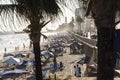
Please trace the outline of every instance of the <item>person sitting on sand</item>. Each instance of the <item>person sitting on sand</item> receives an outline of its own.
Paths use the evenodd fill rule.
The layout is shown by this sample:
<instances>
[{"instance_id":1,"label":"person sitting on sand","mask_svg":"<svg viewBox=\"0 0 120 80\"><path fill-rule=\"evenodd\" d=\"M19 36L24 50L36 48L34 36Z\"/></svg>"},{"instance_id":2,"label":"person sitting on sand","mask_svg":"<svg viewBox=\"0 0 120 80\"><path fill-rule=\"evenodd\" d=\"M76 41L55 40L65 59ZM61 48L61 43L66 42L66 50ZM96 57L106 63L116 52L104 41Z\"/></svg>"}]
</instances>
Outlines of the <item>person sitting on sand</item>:
<instances>
[{"instance_id":1,"label":"person sitting on sand","mask_svg":"<svg viewBox=\"0 0 120 80\"><path fill-rule=\"evenodd\" d=\"M76 76L76 66L74 66L74 76Z\"/></svg>"},{"instance_id":2,"label":"person sitting on sand","mask_svg":"<svg viewBox=\"0 0 120 80\"><path fill-rule=\"evenodd\" d=\"M63 64L64 63L60 62L59 67L60 71L64 70L63 69Z\"/></svg>"}]
</instances>

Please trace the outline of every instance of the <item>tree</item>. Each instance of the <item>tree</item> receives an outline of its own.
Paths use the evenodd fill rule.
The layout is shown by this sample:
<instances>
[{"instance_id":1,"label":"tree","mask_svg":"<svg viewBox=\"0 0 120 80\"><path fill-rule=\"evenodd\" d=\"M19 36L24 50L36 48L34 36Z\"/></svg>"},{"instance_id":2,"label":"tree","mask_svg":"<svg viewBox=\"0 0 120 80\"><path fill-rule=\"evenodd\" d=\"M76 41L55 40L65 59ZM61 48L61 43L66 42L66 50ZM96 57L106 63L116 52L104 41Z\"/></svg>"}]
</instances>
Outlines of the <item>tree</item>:
<instances>
[{"instance_id":1,"label":"tree","mask_svg":"<svg viewBox=\"0 0 120 80\"><path fill-rule=\"evenodd\" d=\"M118 0L108 0L110 1L104 0L90 0L88 5L88 9L86 13L86 16L88 16L91 10L92 16L94 19L96 27L97 25L98 44L97 42L98 50L98 61L97 80L113 80L114 78L114 74L115 76L114 72L115 62L114 45L114 39L115 23L116 25L115 20L115 18L116 12L120 10L120 6L117 5L120 4L120 1Z\"/></svg>"},{"instance_id":2,"label":"tree","mask_svg":"<svg viewBox=\"0 0 120 80\"><path fill-rule=\"evenodd\" d=\"M57 0L13 0L15 1L10 0L12 1L12 4L4 4L0 5L0 13L4 12L5 13L10 15L9 12L18 13L15 15L19 15L19 17L23 19L23 17L26 21L30 22L30 23L26 29L23 30L27 32L28 32L30 37L30 39L33 43L33 48L35 56L35 63L36 71L35 69L36 76L36 80L43 80L42 75L42 68L40 54L40 38L42 34L46 39L46 35L45 37L41 32L41 30L48 22L49 24L50 20L47 22L45 22L46 15L50 17L49 18L56 16L57 16L58 13L61 12L59 7L57 3ZM61 1L63 0L59 0Z\"/></svg>"}]
</instances>

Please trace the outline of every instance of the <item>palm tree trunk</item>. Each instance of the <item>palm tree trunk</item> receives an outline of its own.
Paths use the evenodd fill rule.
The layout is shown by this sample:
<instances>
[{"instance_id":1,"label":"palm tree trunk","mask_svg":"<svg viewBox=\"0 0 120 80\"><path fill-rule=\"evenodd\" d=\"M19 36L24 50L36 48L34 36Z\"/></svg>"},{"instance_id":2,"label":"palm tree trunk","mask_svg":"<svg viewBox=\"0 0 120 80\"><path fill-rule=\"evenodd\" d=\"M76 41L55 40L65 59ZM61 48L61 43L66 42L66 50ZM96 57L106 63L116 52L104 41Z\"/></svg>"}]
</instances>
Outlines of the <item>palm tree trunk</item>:
<instances>
[{"instance_id":1,"label":"palm tree trunk","mask_svg":"<svg viewBox=\"0 0 120 80\"><path fill-rule=\"evenodd\" d=\"M33 47L35 55L35 63L36 71L35 69L36 76L36 80L43 80L42 75L42 68L40 54L40 42L33 42Z\"/></svg>"},{"instance_id":2,"label":"palm tree trunk","mask_svg":"<svg viewBox=\"0 0 120 80\"><path fill-rule=\"evenodd\" d=\"M98 71L97 80L114 80L114 42L113 44L114 40L113 42L114 38L114 28L111 29L110 27L98 27L98 69L97 73Z\"/></svg>"},{"instance_id":3,"label":"palm tree trunk","mask_svg":"<svg viewBox=\"0 0 120 80\"><path fill-rule=\"evenodd\" d=\"M40 35L41 29L40 27L42 26L39 24L39 19L38 21L36 17L35 19L31 21L31 23L28 27L32 29L30 30L31 32L29 36L31 41L32 41L33 45L33 49L35 57L35 70L36 80L43 80L42 74L42 70L41 59L41 55L40 42L41 38L40 40L41 36L41 33Z\"/></svg>"},{"instance_id":4,"label":"palm tree trunk","mask_svg":"<svg viewBox=\"0 0 120 80\"><path fill-rule=\"evenodd\" d=\"M54 66L54 73L56 71L57 67L56 57L56 53L54 53L54 60L53 58Z\"/></svg>"},{"instance_id":5,"label":"palm tree trunk","mask_svg":"<svg viewBox=\"0 0 120 80\"><path fill-rule=\"evenodd\" d=\"M115 32L114 34L115 28L115 23L116 7L115 9L116 4L116 0L107 0L109 1L103 0L92 0L93 2L94 9L93 7L92 10L92 14L93 12L92 16L94 17L96 26L97 26L98 43L97 45L98 47L98 60L97 75L97 80L114 80L114 69L115 65L114 52L114 40Z\"/></svg>"}]
</instances>

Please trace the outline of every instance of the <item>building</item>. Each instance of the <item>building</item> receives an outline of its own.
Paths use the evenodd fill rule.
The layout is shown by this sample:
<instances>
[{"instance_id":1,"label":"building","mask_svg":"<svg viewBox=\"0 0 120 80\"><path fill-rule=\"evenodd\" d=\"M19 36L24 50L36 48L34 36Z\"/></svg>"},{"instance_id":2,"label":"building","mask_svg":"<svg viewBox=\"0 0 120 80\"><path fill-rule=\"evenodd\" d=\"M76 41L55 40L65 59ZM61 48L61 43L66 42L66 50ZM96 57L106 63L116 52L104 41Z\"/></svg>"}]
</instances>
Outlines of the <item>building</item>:
<instances>
[{"instance_id":1,"label":"building","mask_svg":"<svg viewBox=\"0 0 120 80\"><path fill-rule=\"evenodd\" d=\"M94 34L96 34L96 30L97 31L94 24L94 21L91 16L90 16L86 18L85 15L87 8L86 4L85 6L82 0L78 0L79 2L79 8L76 8L75 13L75 24L76 28L75 26L74 31L84 35L88 37L89 37ZM89 34L89 35L88 36L88 34Z\"/></svg>"}]
</instances>

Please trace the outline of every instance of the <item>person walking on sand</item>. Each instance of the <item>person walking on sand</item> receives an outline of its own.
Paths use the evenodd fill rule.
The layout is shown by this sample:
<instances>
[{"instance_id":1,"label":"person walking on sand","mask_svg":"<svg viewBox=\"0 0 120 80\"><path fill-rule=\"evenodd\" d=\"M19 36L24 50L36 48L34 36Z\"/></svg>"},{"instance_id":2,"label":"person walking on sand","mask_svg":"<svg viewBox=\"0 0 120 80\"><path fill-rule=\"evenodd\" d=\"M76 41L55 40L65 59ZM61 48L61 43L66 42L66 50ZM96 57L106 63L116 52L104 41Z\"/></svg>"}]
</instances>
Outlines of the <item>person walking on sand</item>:
<instances>
[{"instance_id":1,"label":"person walking on sand","mask_svg":"<svg viewBox=\"0 0 120 80\"><path fill-rule=\"evenodd\" d=\"M5 54L7 50L5 47L4 51L5 49Z\"/></svg>"},{"instance_id":2,"label":"person walking on sand","mask_svg":"<svg viewBox=\"0 0 120 80\"><path fill-rule=\"evenodd\" d=\"M76 66L74 66L74 76L76 76Z\"/></svg>"},{"instance_id":3,"label":"person walking on sand","mask_svg":"<svg viewBox=\"0 0 120 80\"><path fill-rule=\"evenodd\" d=\"M75 73L76 77L80 77L81 75L81 70L79 66L78 67L78 63L75 69Z\"/></svg>"},{"instance_id":4,"label":"person walking on sand","mask_svg":"<svg viewBox=\"0 0 120 80\"><path fill-rule=\"evenodd\" d=\"M25 49L25 44L23 42L23 49Z\"/></svg>"}]
</instances>

